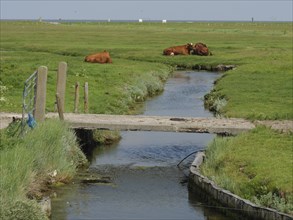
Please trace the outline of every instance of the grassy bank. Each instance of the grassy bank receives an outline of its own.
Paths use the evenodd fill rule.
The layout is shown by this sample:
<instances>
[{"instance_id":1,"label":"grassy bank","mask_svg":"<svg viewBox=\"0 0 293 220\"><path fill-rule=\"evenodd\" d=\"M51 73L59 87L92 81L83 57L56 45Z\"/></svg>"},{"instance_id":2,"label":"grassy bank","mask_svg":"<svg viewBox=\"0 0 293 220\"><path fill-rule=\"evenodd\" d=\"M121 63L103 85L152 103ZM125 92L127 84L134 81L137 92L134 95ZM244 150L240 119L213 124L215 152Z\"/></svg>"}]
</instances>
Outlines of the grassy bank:
<instances>
[{"instance_id":1,"label":"grassy bank","mask_svg":"<svg viewBox=\"0 0 293 220\"><path fill-rule=\"evenodd\" d=\"M165 80L174 66L182 66L190 68L197 65L236 64L238 69L229 72L217 83L213 97L223 97L228 103L221 111L228 117L241 117L253 119L293 119L292 104L292 23L169 23L165 24L157 23L68 23L54 24L34 22L7 22L1 21L1 72L0 79L3 92L1 96L1 111L20 111L23 81L42 64L49 67L47 111L52 111L54 106L56 73L57 66L60 61L66 61L69 65L66 96L66 111L71 112L73 108L74 92L74 85L77 80L83 85L84 81L89 81L90 99L90 113L129 113L133 107L136 101L142 101L146 91L157 92L162 89L161 80ZM170 46L200 41L206 43L215 55L207 57L193 56L182 56L170 57L162 56L163 49ZM84 55L104 50L109 50L113 60L113 65L104 65L84 63Z\"/></svg>"},{"instance_id":2,"label":"grassy bank","mask_svg":"<svg viewBox=\"0 0 293 220\"><path fill-rule=\"evenodd\" d=\"M43 193L48 190L48 185L53 185L57 183L66 183L73 177L78 167L86 163L86 159L77 144L74 133L68 129L66 125L54 120L50 120L38 125L35 129L30 132L22 139L17 138L19 131L19 123L13 124L5 130L1 130L0 156L1 178L0 177L1 210L0 219L46 219L37 204L36 200L41 199Z\"/></svg>"},{"instance_id":3,"label":"grassy bank","mask_svg":"<svg viewBox=\"0 0 293 220\"><path fill-rule=\"evenodd\" d=\"M222 187L229 190L234 193L259 204L277 209L281 211L293 214L293 192L292 185L293 181L292 170L292 135L288 134L282 134L263 127L260 127L248 133L244 133L235 137L217 137L209 146L206 153L206 160L201 168L203 173Z\"/></svg>"},{"instance_id":4,"label":"grassy bank","mask_svg":"<svg viewBox=\"0 0 293 220\"><path fill-rule=\"evenodd\" d=\"M213 91L207 98L211 106L223 115L229 117L241 117L251 119L293 119L292 106L293 102L292 48L292 23L240 23L236 22L226 23L131 23L68 23L54 24L34 22L0 22L1 43L0 96L1 111L20 112L23 81L41 65L49 66L47 93L47 112L54 109L56 75L58 63L65 60L68 64L68 73L66 93L66 112L73 112L74 92L75 82L89 82L89 99L90 113L125 114L132 113L136 108L136 103L144 101L146 97L162 91L164 82L173 70L178 66L192 69L196 65L214 66L220 64L235 64L237 68L224 74L217 82ZM217 148L211 147L209 151L217 151L216 166L210 166L210 170L205 172L219 183L246 198L263 201L269 193L292 195L292 191L288 190L288 180L292 179L292 167L288 155L292 155L292 135L281 135L260 127L255 131L232 138L216 139ZM209 57L191 56L182 56L170 57L162 56L163 49L170 46L184 44L189 42L203 42L207 44L214 55ZM113 58L113 64L109 65L83 63L85 55L107 49ZM272 157L278 172L271 172ZM18 140L9 145L18 147ZM214 160L212 156L208 156L207 162ZM0 150L13 155L6 149ZM232 186L239 185L239 190Z\"/></svg>"}]
</instances>

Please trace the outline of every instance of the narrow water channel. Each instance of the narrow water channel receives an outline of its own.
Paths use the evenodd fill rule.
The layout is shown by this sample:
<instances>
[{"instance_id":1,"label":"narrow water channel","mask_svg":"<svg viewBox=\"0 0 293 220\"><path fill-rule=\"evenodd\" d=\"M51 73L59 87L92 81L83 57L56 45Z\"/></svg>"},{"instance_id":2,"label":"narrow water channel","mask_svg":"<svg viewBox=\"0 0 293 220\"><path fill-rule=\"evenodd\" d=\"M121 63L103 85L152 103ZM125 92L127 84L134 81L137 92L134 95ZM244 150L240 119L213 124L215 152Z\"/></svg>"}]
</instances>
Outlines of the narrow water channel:
<instances>
[{"instance_id":1,"label":"narrow water channel","mask_svg":"<svg viewBox=\"0 0 293 220\"><path fill-rule=\"evenodd\" d=\"M232 220L223 215L215 208L204 202L188 190L187 181L188 169L193 157L185 160L178 169L177 164L187 155L197 150L204 149L209 142L213 139L214 135L208 134L175 133L169 132L143 132L122 132L122 138L119 143L111 146L104 146L96 148L90 167L91 172L101 174L111 183L97 184L86 184L77 182L64 187L57 192L57 196L52 202L52 219L161 219L183 219L206 220L210 219L217 220ZM167 81L164 93L146 102L144 115L183 116L202 117L212 117L212 114L204 109L202 97L211 90L213 83L220 75L216 73L202 72L179 72Z\"/></svg>"}]
</instances>

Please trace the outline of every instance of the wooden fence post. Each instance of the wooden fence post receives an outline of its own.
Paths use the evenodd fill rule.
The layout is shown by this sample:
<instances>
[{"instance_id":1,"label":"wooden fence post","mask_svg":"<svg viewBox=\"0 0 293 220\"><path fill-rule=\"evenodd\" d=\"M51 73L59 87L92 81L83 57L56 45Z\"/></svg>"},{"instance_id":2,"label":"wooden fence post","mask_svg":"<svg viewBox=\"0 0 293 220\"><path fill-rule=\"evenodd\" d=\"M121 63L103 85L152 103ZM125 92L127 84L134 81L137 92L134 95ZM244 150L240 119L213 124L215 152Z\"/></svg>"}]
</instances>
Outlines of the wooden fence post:
<instances>
[{"instance_id":1,"label":"wooden fence post","mask_svg":"<svg viewBox=\"0 0 293 220\"><path fill-rule=\"evenodd\" d=\"M74 113L78 113L79 98L79 82L76 82L75 87L75 94L74 109Z\"/></svg>"},{"instance_id":2,"label":"wooden fence post","mask_svg":"<svg viewBox=\"0 0 293 220\"><path fill-rule=\"evenodd\" d=\"M64 120L64 116L63 112L64 112L62 108L61 101L60 97L58 93L56 93L56 98L57 106L59 117L60 120Z\"/></svg>"},{"instance_id":3,"label":"wooden fence post","mask_svg":"<svg viewBox=\"0 0 293 220\"><path fill-rule=\"evenodd\" d=\"M41 122L45 120L45 116L46 98L46 90L47 78L47 74L48 70L46 66L42 66L38 68L37 76L36 91L35 103L34 116L35 120Z\"/></svg>"},{"instance_id":4,"label":"wooden fence post","mask_svg":"<svg viewBox=\"0 0 293 220\"><path fill-rule=\"evenodd\" d=\"M85 82L84 89L84 112L87 113L88 113L88 82Z\"/></svg>"},{"instance_id":5,"label":"wooden fence post","mask_svg":"<svg viewBox=\"0 0 293 220\"><path fill-rule=\"evenodd\" d=\"M63 111L65 110L65 98L66 82L67 64L66 62L60 62L58 67L57 78L57 86L56 93L58 93L60 101L60 106Z\"/></svg>"}]
</instances>

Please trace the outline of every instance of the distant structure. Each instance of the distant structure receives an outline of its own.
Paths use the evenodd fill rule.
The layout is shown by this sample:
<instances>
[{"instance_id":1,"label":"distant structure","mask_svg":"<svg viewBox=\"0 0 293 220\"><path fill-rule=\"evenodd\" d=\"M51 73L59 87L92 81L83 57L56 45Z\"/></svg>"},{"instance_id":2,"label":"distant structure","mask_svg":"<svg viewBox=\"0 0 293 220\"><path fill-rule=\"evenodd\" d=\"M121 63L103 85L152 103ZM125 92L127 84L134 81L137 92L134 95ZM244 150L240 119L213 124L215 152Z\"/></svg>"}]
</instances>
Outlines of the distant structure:
<instances>
[{"instance_id":1,"label":"distant structure","mask_svg":"<svg viewBox=\"0 0 293 220\"><path fill-rule=\"evenodd\" d=\"M138 22L141 23L143 22L143 19L139 19Z\"/></svg>"},{"instance_id":2,"label":"distant structure","mask_svg":"<svg viewBox=\"0 0 293 220\"><path fill-rule=\"evenodd\" d=\"M167 20L162 20L162 23L167 23Z\"/></svg>"},{"instance_id":3,"label":"distant structure","mask_svg":"<svg viewBox=\"0 0 293 220\"><path fill-rule=\"evenodd\" d=\"M254 18L252 17L251 21L252 19L252 22L254 22Z\"/></svg>"},{"instance_id":4,"label":"distant structure","mask_svg":"<svg viewBox=\"0 0 293 220\"><path fill-rule=\"evenodd\" d=\"M111 22L111 19L109 17L108 22Z\"/></svg>"},{"instance_id":5,"label":"distant structure","mask_svg":"<svg viewBox=\"0 0 293 220\"><path fill-rule=\"evenodd\" d=\"M40 22L42 22L42 17L39 17L38 20Z\"/></svg>"}]
</instances>

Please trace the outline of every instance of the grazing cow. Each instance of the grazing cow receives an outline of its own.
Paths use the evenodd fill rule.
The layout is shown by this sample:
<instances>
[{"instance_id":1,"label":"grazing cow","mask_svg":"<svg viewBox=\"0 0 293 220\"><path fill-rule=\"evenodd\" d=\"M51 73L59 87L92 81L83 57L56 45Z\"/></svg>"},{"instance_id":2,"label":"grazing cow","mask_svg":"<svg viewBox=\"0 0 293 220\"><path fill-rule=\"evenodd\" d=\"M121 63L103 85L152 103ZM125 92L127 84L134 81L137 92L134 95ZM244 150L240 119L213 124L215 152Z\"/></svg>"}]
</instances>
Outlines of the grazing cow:
<instances>
[{"instance_id":1,"label":"grazing cow","mask_svg":"<svg viewBox=\"0 0 293 220\"><path fill-rule=\"evenodd\" d=\"M193 48L191 52L191 54L195 55L206 56L213 55L209 50L207 46L206 45L206 44L199 42L200 43L196 43L193 47Z\"/></svg>"},{"instance_id":2,"label":"grazing cow","mask_svg":"<svg viewBox=\"0 0 293 220\"><path fill-rule=\"evenodd\" d=\"M99 53L93 54L86 56L84 61L86 62L95 63L102 63L100 64L108 63L112 63L112 60L110 56L109 51L108 53L105 49L103 52Z\"/></svg>"},{"instance_id":3,"label":"grazing cow","mask_svg":"<svg viewBox=\"0 0 293 220\"><path fill-rule=\"evenodd\" d=\"M180 46L175 46L167 48L163 51L163 55L167 55L171 56L178 55L189 55L190 53L193 49L193 45L192 43L188 43L188 44Z\"/></svg>"}]
</instances>

